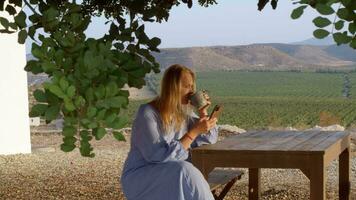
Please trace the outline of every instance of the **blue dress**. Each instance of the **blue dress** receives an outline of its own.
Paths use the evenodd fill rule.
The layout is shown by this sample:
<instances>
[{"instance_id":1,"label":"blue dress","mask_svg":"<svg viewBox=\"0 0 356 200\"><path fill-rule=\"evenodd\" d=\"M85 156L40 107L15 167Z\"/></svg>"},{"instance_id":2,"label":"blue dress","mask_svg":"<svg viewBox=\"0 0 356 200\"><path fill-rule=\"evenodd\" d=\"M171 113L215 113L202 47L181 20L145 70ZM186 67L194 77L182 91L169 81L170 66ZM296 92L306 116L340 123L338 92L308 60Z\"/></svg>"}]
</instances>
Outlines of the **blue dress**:
<instances>
[{"instance_id":1,"label":"blue dress","mask_svg":"<svg viewBox=\"0 0 356 200\"><path fill-rule=\"evenodd\" d=\"M189 162L189 151L184 149L179 139L186 133L198 118L197 116L189 116L187 121L178 132L171 131L169 134L163 134L163 125L159 113L154 107L149 104L145 104L140 106L133 123L131 139L131 147L124 165L121 181L123 192L128 200L214 200L208 184L200 171ZM216 143L218 136L218 131L216 126L207 133L198 136L191 145L191 149L203 144Z\"/></svg>"}]
</instances>

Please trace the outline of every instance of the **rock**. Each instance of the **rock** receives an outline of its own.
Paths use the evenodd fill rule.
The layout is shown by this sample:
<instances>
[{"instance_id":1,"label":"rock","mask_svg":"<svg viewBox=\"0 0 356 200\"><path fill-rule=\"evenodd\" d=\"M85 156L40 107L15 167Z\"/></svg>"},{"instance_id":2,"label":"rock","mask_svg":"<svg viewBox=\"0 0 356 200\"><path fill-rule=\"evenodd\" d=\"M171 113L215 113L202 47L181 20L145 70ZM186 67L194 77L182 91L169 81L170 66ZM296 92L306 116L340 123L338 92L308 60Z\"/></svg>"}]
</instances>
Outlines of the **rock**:
<instances>
[{"instance_id":1,"label":"rock","mask_svg":"<svg viewBox=\"0 0 356 200\"><path fill-rule=\"evenodd\" d=\"M238 133L242 133L246 132L246 130L238 128L237 126L234 126L226 124L224 125L218 125L219 131L225 131Z\"/></svg>"},{"instance_id":2,"label":"rock","mask_svg":"<svg viewBox=\"0 0 356 200\"><path fill-rule=\"evenodd\" d=\"M30 126L39 126L40 124L40 117L32 117L34 118L30 118Z\"/></svg>"},{"instance_id":3,"label":"rock","mask_svg":"<svg viewBox=\"0 0 356 200\"><path fill-rule=\"evenodd\" d=\"M293 131L297 131L299 130L293 127L288 127L284 130Z\"/></svg>"},{"instance_id":4,"label":"rock","mask_svg":"<svg viewBox=\"0 0 356 200\"><path fill-rule=\"evenodd\" d=\"M56 129L62 130L63 129L63 125L64 121L63 119L58 119L56 120L55 121L55 125Z\"/></svg>"},{"instance_id":5,"label":"rock","mask_svg":"<svg viewBox=\"0 0 356 200\"><path fill-rule=\"evenodd\" d=\"M42 153L55 152L55 148L53 147L41 147L37 148L33 148L32 150L32 153Z\"/></svg>"},{"instance_id":6,"label":"rock","mask_svg":"<svg viewBox=\"0 0 356 200\"><path fill-rule=\"evenodd\" d=\"M317 125L314 127L310 129L306 129L308 130L312 130L327 131L343 131L346 129L342 126L337 124L329 126L325 127L322 127Z\"/></svg>"},{"instance_id":7,"label":"rock","mask_svg":"<svg viewBox=\"0 0 356 200\"><path fill-rule=\"evenodd\" d=\"M351 131L350 133L351 135L351 139L356 141L356 132Z\"/></svg>"}]
</instances>

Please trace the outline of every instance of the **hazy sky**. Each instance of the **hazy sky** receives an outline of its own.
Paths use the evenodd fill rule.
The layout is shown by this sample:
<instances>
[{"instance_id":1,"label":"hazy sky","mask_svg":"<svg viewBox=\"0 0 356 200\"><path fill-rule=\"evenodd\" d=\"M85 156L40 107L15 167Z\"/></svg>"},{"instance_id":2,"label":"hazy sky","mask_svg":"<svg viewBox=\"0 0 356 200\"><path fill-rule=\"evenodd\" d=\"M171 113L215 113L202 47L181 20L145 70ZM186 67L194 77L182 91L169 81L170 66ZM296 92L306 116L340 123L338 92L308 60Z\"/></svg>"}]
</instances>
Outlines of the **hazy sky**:
<instances>
[{"instance_id":1,"label":"hazy sky","mask_svg":"<svg viewBox=\"0 0 356 200\"><path fill-rule=\"evenodd\" d=\"M316 16L314 9L307 8L303 16L297 20L293 20L289 17L291 12L296 6L289 0L279 1L277 9L273 10L269 3L262 12L257 10L257 0L218 0L218 4L207 8L199 6L195 0L192 9L188 9L186 5L181 5L172 9L168 22L153 24L151 23L146 25L146 30L149 36L156 36L162 39L162 43L160 47L183 47L198 46L221 45L232 45L273 42L281 42L285 43L298 41L308 39L312 37L312 33L315 28L311 20ZM102 35L103 32L97 30L104 30L106 29L101 20L95 20L88 31L89 35L96 36Z\"/></svg>"},{"instance_id":2,"label":"hazy sky","mask_svg":"<svg viewBox=\"0 0 356 200\"><path fill-rule=\"evenodd\" d=\"M313 9L307 8L301 18L294 20L290 19L290 14L297 5L293 5L290 0L279 1L277 9L273 10L269 3L262 12L257 10L257 0L218 0L218 4L207 8L199 6L195 0L192 9L188 9L185 4L173 8L168 22L158 23L150 23L146 24L146 31L149 37L158 37L163 40L159 48L174 47L209 46L214 45L236 45L256 43L267 43L272 42L287 43L299 41L311 38L314 27L312 20L317 15ZM87 32L88 37L100 37L107 31L108 27L104 25L105 20L98 18L93 20Z\"/></svg>"}]
</instances>

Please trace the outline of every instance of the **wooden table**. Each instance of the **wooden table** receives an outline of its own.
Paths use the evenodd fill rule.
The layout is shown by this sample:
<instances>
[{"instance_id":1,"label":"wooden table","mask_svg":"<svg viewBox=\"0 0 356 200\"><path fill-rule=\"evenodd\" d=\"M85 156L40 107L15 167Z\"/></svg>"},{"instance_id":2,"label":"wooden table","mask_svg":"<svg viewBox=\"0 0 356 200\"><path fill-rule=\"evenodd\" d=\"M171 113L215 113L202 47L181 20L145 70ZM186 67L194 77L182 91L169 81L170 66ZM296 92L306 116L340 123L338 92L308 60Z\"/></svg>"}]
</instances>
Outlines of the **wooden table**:
<instances>
[{"instance_id":1,"label":"wooden table","mask_svg":"<svg viewBox=\"0 0 356 200\"><path fill-rule=\"evenodd\" d=\"M326 168L334 159L339 158L339 196L340 200L350 199L350 134L343 131L338 132L334 131L323 132L317 131L306 131L302 132L294 131L260 131L256 132L249 132L226 138L215 144L206 145L196 148L192 152L192 160L194 165L202 172L205 177L216 167L224 167L249 168L249 200L255 200L260 198L260 179L261 175L260 168L292 168L299 169L310 179L310 200L325 200Z\"/></svg>"}]
</instances>

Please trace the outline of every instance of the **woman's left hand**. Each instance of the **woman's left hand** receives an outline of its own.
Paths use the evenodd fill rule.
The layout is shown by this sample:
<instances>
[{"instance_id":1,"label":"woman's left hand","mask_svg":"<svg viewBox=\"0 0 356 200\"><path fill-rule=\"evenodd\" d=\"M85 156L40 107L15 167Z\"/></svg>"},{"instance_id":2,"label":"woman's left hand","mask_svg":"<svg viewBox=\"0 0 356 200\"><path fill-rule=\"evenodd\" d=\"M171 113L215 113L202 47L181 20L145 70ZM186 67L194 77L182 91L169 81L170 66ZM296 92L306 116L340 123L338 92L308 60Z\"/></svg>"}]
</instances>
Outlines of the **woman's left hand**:
<instances>
[{"instance_id":1,"label":"woman's left hand","mask_svg":"<svg viewBox=\"0 0 356 200\"><path fill-rule=\"evenodd\" d=\"M207 93L203 92L205 93L203 94L205 99L207 100L207 104L205 106L198 110L200 118L202 118L208 116L208 108L211 104L210 98Z\"/></svg>"}]
</instances>

